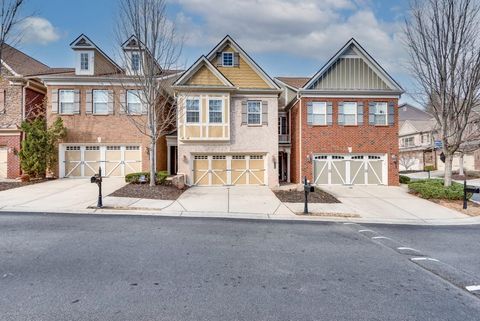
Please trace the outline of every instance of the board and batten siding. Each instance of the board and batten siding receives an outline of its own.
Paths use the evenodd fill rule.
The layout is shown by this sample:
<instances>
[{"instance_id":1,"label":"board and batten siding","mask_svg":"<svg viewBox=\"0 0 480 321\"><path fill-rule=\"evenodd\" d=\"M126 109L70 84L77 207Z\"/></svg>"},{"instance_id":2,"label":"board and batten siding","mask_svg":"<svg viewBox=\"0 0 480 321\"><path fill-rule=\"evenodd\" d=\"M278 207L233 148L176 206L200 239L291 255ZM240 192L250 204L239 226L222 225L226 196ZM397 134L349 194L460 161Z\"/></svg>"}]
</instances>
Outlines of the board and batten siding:
<instances>
[{"instance_id":1,"label":"board and batten siding","mask_svg":"<svg viewBox=\"0 0 480 321\"><path fill-rule=\"evenodd\" d=\"M316 81L311 89L334 89L357 90L388 90L389 88L385 82L379 77L375 71L371 69L365 61L361 57L355 58L348 57L346 58L341 58L329 67L326 73Z\"/></svg>"}]
</instances>

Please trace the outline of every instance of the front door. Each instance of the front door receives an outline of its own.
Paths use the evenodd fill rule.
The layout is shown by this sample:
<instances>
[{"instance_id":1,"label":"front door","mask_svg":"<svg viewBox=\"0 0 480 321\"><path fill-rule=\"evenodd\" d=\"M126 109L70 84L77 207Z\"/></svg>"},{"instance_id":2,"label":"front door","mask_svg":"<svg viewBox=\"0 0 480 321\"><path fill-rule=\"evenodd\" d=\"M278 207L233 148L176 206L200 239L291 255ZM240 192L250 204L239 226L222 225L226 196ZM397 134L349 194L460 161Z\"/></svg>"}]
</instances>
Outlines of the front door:
<instances>
[{"instance_id":1,"label":"front door","mask_svg":"<svg viewBox=\"0 0 480 321\"><path fill-rule=\"evenodd\" d=\"M178 157L178 147L176 146L170 146L170 174L172 175L176 175L178 171L178 165L177 161Z\"/></svg>"}]
</instances>

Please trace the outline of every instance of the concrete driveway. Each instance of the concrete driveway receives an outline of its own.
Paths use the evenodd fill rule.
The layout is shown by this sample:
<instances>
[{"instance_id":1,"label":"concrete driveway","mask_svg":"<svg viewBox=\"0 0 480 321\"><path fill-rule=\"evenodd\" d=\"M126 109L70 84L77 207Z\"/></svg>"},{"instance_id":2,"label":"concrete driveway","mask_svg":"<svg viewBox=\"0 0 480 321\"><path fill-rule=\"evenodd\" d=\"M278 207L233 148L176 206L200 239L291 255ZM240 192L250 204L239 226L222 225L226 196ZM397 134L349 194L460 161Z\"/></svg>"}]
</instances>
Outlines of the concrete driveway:
<instances>
[{"instance_id":1,"label":"concrete driveway","mask_svg":"<svg viewBox=\"0 0 480 321\"><path fill-rule=\"evenodd\" d=\"M8 190L0 192L0 210L33 211L41 210L46 212L53 211L65 211L65 212L85 210L90 205L96 204L98 193L98 188L96 184L91 184L89 179L59 179ZM104 178L102 185L103 195L107 195L125 185L124 178Z\"/></svg>"},{"instance_id":2,"label":"concrete driveway","mask_svg":"<svg viewBox=\"0 0 480 321\"><path fill-rule=\"evenodd\" d=\"M226 187L192 187L182 194L177 201L186 211L193 212L234 213L263 214L270 214L279 213L279 209L287 210L271 190L265 186L230 186Z\"/></svg>"},{"instance_id":3,"label":"concrete driveway","mask_svg":"<svg viewBox=\"0 0 480 321\"><path fill-rule=\"evenodd\" d=\"M404 222L413 221L421 221L425 222L442 220L454 222L455 220L468 218L468 216L461 213L415 196L410 194L402 187L379 186L322 186L322 189L334 195L344 204L356 210L362 218L367 219L372 222L378 219L380 221L389 220L393 222L398 221Z\"/></svg>"}]
</instances>

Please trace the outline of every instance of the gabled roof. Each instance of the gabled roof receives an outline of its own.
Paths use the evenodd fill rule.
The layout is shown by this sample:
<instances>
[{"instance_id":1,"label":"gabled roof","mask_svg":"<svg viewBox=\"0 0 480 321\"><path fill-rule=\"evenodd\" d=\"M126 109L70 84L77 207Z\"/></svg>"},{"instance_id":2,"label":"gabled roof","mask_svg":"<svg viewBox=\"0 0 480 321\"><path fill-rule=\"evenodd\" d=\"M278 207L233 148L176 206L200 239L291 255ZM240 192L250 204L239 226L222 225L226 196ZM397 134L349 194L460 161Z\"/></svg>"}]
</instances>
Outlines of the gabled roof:
<instances>
[{"instance_id":1,"label":"gabled roof","mask_svg":"<svg viewBox=\"0 0 480 321\"><path fill-rule=\"evenodd\" d=\"M252 59L233 39L233 38L228 35L226 35L206 56L209 60L213 59L218 51L219 51L228 44L230 44L242 57L246 62L267 84L276 89L281 89L272 78Z\"/></svg>"},{"instance_id":2,"label":"gabled roof","mask_svg":"<svg viewBox=\"0 0 480 321\"><path fill-rule=\"evenodd\" d=\"M411 105L405 103L399 106L399 121L412 120L428 120L432 119L432 115L425 111Z\"/></svg>"},{"instance_id":3,"label":"gabled roof","mask_svg":"<svg viewBox=\"0 0 480 321\"><path fill-rule=\"evenodd\" d=\"M135 35L131 35L121 46L124 50L143 50L143 47L142 42L139 41Z\"/></svg>"},{"instance_id":4,"label":"gabled roof","mask_svg":"<svg viewBox=\"0 0 480 321\"><path fill-rule=\"evenodd\" d=\"M431 132L435 130L436 124L435 120L434 119L430 119L428 120L408 120L402 121L400 122L400 126L399 133L400 131L401 135L404 130L404 127L408 126L414 130L416 132L409 132L408 135L423 133Z\"/></svg>"},{"instance_id":5,"label":"gabled roof","mask_svg":"<svg viewBox=\"0 0 480 321\"><path fill-rule=\"evenodd\" d=\"M334 64L343 56L359 55L364 61L387 85L391 90L400 93L404 92L403 88L386 72L366 50L352 37L320 70L300 89L305 90L311 90L312 85L324 75L330 68Z\"/></svg>"},{"instance_id":6,"label":"gabled roof","mask_svg":"<svg viewBox=\"0 0 480 321\"><path fill-rule=\"evenodd\" d=\"M104 52L89 38L84 34L82 32L82 34L75 39L75 40L70 43L70 47L75 50L90 49L95 49L110 62L114 67L120 71L124 70L112 59Z\"/></svg>"},{"instance_id":7,"label":"gabled roof","mask_svg":"<svg viewBox=\"0 0 480 321\"><path fill-rule=\"evenodd\" d=\"M311 78L305 77L278 77L274 78L276 79L282 83L293 88L294 89L298 89L303 87L310 79Z\"/></svg>"},{"instance_id":8,"label":"gabled roof","mask_svg":"<svg viewBox=\"0 0 480 321\"><path fill-rule=\"evenodd\" d=\"M174 86L180 86L185 85L192 76L203 66L204 66L214 75L227 87L234 88L234 85L214 66L206 57L202 55L190 68L185 71L182 75L174 84Z\"/></svg>"},{"instance_id":9,"label":"gabled roof","mask_svg":"<svg viewBox=\"0 0 480 321\"><path fill-rule=\"evenodd\" d=\"M49 69L49 67L28 55L17 49L7 44L3 44L2 59L3 63L8 70L15 76L25 76L42 72Z\"/></svg>"}]
</instances>

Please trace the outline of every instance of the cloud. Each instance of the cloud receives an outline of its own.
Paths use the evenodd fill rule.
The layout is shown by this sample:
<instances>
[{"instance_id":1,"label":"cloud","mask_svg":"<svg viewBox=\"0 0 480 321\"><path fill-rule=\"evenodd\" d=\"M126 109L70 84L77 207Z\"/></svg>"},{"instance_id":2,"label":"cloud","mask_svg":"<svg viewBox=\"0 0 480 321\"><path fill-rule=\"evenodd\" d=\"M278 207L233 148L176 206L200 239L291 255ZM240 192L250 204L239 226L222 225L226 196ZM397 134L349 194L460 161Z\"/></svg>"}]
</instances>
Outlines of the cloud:
<instances>
[{"instance_id":1,"label":"cloud","mask_svg":"<svg viewBox=\"0 0 480 321\"><path fill-rule=\"evenodd\" d=\"M186 34L186 46L201 47L207 43L214 45L226 34L230 34L248 51L260 53L286 53L299 57L312 58L323 63L335 53L345 42L354 36L382 64L389 70L399 70L399 61L405 56L398 38L401 26L396 22L379 20L374 13L367 0L250 0L236 1L214 0L175 0L182 7L176 21Z\"/></svg>"},{"instance_id":2,"label":"cloud","mask_svg":"<svg viewBox=\"0 0 480 321\"><path fill-rule=\"evenodd\" d=\"M21 42L25 44L38 44L45 45L56 41L60 38L60 34L58 30L47 19L40 17L28 17L21 21L20 30L21 28Z\"/></svg>"}]
</instances>

